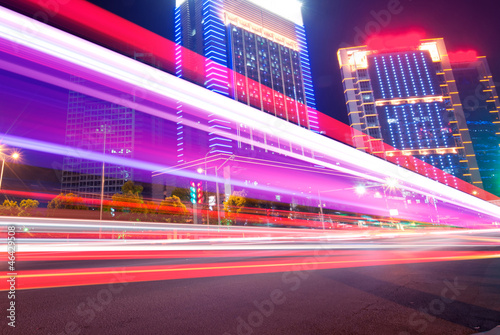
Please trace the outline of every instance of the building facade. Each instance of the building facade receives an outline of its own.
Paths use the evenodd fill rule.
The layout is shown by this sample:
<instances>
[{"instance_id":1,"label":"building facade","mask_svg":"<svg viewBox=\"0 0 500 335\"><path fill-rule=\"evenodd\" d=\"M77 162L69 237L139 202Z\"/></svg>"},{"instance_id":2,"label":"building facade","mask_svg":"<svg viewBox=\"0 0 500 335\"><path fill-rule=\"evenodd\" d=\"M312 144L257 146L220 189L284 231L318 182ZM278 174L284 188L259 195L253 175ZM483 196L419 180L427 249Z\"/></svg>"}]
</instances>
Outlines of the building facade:
<instances>
[{"instance_id":1,"label":"building facade","mask_svg":"<svg viewBox=\"0 0 500 335\"><path fill-rule=\"evenodd\" d=\"M243 0L177 0L175 14L175 27L177 76L197 83L211 90L273 115L314 131L318 131L315 101L304 26L303 27L300 3L295 0L281 1ZM251 145L221 135L221 130L235 131L236 138L241 137L252 138L252 130L243 125L230 126L223 120L213 118L208 120L208 126L214 130L208 133L207 145L213 153L231 154L240 150L252 150ZM189 145L195 139L190 139L183 123L183 106L179 106L178 141L180 149L178 163L182 164L186 161L184 157Z\"/></svg>"},{"instance_id":2,"label":"building facade","mask_svg":"<svg viewBox=\"0 0 500 335\"><path fill-rule=\"evenodd\" d=\"M66 145L75 148L107 154L118 154L131 159L134 145L134 136L132 127L135 126L135 111L125 107L105 102L74 91L69 91L66 136ZM64 157L62 177L62 193L74 193L87 198L98 198L101 192L102 174L103 163L83 157ZM121 188L125 181L134 179L134 172L127 167L104 164L105 182L104 193L110 195L120 192ZM72 80L79 80L77 77Z\"/></svg>"},{"instance_id":3,"label":"building facade","mask_svg":"<svg viewBox=\"0 0 500 335\"><path fill-rule=\"evenodd\" d=\"M393 157L402 166L406 156L413 156L449 174L482 188L482 184L469 132L443 39L422 39L419 34L410 34L401 36L376 37L365 46L339 49L338 56L343 80L346 103L351 127L354 131L354 144L358 149ZM419 172L431 178L437 179L436 170L426 169ZM451 177L443 181L453 187L458 187L457 182ZM369 140L358 134L362 133L369 135ZM397 151L387 149L384 144L397 149Z\"/></svg>"},{"instance_id":4,"label":"building facade","mask_svg":"<svg viewBox=\"0 0 500 335\"><path fill-rule=\"evenodd\" d=\"M485 190L496 195L500 195L500 120L499 115L500 105L495 85L486 57L478 57L476 52L472 51L466 52L457 52L449 54L453 72L462 103L467 124L470 134L483 184Z\"/></svg>"},{"instance_id":5,"label":"building facade","mask_svg":"<svg viewBox=\"0 0 500 335\"><path fill-rule=\"evenodd\" d=\"M62 176L62 193L74 193L87 198L99 198L102 190L103 168L104 164L104 195L109 196L120 192L124 183L130 180L144 185L144 194L150 196L151 173L146 171L128 166L105 163L97 159L86 156L85 152L91 152L128 159L147 160L154 150L163 151L168 142L168 134L172 132L172 126L165 120L110 101L106 101L75 91L68 91L68 110L67 115L65 145L83 153L80 157L64 157ZM118 93L111 89L72 75L71 80L76 84L118 96ZM148 61L151 65L154 61L151 55L137 54L135 58L138 61ZM135 101L136 97L131 95L123 98Z\"/></svg>"}]
</instances>

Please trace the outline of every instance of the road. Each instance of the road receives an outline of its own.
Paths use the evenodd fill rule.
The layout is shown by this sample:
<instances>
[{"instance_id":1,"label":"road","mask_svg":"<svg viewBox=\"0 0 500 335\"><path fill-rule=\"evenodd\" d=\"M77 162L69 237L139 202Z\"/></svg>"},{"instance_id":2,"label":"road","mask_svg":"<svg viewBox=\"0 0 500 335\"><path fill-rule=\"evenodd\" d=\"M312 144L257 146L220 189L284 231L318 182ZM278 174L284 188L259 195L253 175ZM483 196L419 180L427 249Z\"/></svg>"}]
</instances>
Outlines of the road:
<instances>
[{"instance_id":1,"label":"road","mask_svg":"<svg viewBox=\"0 0 500 335\"><path fill-rule=\"evenodd\" d=\"M122 249L108 242L93 242L93 251L86 251L85 247L52 252L46 251L19 253L17 266L16 317L15 329L2 322L2 334L314 334L471 334L492 329L500 323L500 235L499 231L475 232L450 231L441 234L365 237L348 237L336 240L264 241L257 242L242 241L179 243L174 246L150 242ZM6 311L8 300L1 299L1 310ZM82 247L85 242L74 243Z\"/></svg>"}]
</instances>

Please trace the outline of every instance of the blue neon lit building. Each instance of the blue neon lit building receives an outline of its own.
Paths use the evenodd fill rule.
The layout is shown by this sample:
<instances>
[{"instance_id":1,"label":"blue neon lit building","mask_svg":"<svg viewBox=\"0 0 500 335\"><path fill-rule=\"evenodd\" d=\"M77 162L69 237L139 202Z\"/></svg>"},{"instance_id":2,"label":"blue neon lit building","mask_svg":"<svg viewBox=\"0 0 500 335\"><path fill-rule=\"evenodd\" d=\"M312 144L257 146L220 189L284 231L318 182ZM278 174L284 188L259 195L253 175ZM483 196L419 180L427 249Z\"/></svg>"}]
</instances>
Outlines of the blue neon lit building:
<instances>
[{"instance_id":1,"label":"blue neon lit building","mask_svg":"<svg viewBox=\"0 0 500 335\"><path fill-rule=\"evenodd\" d=\"M338 55L344 81L345 93L351 127L372 137L368 144L364 141L355 141L357 148L377 152L383 152L389 156L396 156L396 162L405 160L404 155L411 155L458 178L482 187L481 180L463 111L444 44L443 39L419 40L413 45L378 50L367 47L359 47L340 49ZM396 148L399 152L385 150L381 142ZM421 172L430 177L435 177L433 169ZM446 181L450 186L458 187L451 178Z\"/></svg>"},{"instance_id":2,"label":"blue neon lit building","mask_svg":"<svg viewBox=\"0 0 500 335\"><path fill-rule=\"evenodd\" d=\"M315 109L315 101L304 26L302 20L300 3L295 0L272 1L254 0L177 0L175 12L175 39L178 46L176 52L176 75L199 84L213 91L314 131L319 130ZM214 153L233 153L235 148L252 149L249 145L218 136L218 130L230 130L225 120L208 120L208 126L214 130L209 133L209 145ZM182 111L179 115L178 132L186 140ZM251 136L252 129L247 129L243 124L241 129L236 129L238 136ZM181 149L178 162L184 162ZM204 57L193 56L192 52ZM185 140L181 145L187 145Z\"/></svg>"}]
</instances>

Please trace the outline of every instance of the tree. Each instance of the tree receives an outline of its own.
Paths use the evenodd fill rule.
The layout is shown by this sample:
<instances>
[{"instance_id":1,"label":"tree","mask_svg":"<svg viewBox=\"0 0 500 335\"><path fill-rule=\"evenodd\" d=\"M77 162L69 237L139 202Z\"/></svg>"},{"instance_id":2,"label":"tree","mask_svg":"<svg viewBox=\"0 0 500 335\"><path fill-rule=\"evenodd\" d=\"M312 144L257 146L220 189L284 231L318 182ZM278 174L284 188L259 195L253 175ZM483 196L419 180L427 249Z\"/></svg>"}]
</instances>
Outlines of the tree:
<instances>
[{"instance_id":1,"label":"tree","mask_svg":"<svg viewBox=\"0 0 500 335\"><path fill-rule=\"evenodd\" d=\"M142 213L146 211L144 207L144 202L141 195L134 193L130 192L125 194L117 193L112 196L111 208L112 207L122 212L138 213Z\"/></svg>"},{"instance_id":2,"label":"tree","mask_svg":"<svg viewBox=\"0 0 500 335\"><path fill-rule=\"evenodd\" d=\"M10 208L11 207L16 207L18 206L16 201L12 201L7 199L5 200L4 201L3 206L6 207Z\"/></svg>"},{"instance_id":3,"label":"tree","mask_svg":"<svg viewBox=\"0 0 500 335\"><path fill-rule=\"evenodd\" d=\"M1 207L1 213L2 215L13 216L17 216L19 211L19 208L17 202L6 199L3 203Z\"/></svg>"},{"instance_id":4,"label":"tree","mask_svg":"<svg viewBox=\"0 0 500 335\"><path fill-rule=\"evenodd\" d=\"M172 216L172 221L182 222L186 222L186 216L188 215L188 211L185 205L181 202L180 198L175 195L170 196L172 197L167 197L160 203L159 210L159 214L167 214Z\"/></svg>"},{"instance_id":5,"label":"tree","mask_svg":"<svg viewBox=\"0 0 500 335\"><path fill-rule=\"evenodd\" d=\"M129 180L130 181L125 182L123 186L122 187L122 193L125 195L130 194L128 193L140 195L141 194L143 190L143 186L139 185L135 185L133 181Z\"/></svg>"},{"instance_id":6,"label":"tree","mask_svg":"<svg viewBox=\"0 0 500 335\"><path fill-rule=\"evenodd\" d=\"M189 189L177 187L171 191L173 192L171 193L172 197L175 196L181 200L181 201L188 202L190 201L190 193Z\"/></svg>"},{"instance_id":7,"label":"tree","mask_svg":"<svg viewBox=\"0 0 500 335\"><path fill-rule=\"evenodd\" d=\"M20 204L20 207L26 209L31 209L38 208L39 204L39 201L30 199L23 199Z\"/></svg>"},{"instance_id":8,"label":"tree","mask_svg":"<svg viewBox=\"0 0 500 335\"><path fill-rule=\"evenodd\" d=\"M243 191L239 192L233 192L224 203L224 210L227 216L226 224L236 223L237 221L238 215L246 204L246 196L245 198L246 193Z\"/></svg>"},{"instance_id":9,"label":"tree","mask_svg":"<svg viewBox=\"0 0 500 335\"><path fill-rule=\"evenodd\" d=\"M139 185L135 185L133 181L127 181L122 187L122 193L117 193L112 196L112 201L110 205L106 206L106 210L113 208L116 212L121 213L117 217L121 219L126 219L140 221L147 221L152 218L149 214L155 214L157 206L152 202L144 201L142 195L143 187Z\"/></svg>"},{"instance_id":10,"label":"tree","mask_svg":"<svg viewBox=\"0 0 500 335\"><path fill-rule=\"evenodd\" d=\"M39 207L39 201L31 199L23 199L20 203L19 208L20 206L20 211L18 215L21 216L30 216L32 215L34 210Z\"/></svg>"},{"instance_id":11,"label":"tree","mask_svg":"<svg viewBox=\"0 0 500 335\"><path fill-rule=\"evenodd\" d=\"M0 212L2 215L17 216L31 216L34 209L38 208L39 204L38 200L27 199L23 199L19 205L16 201L5 200L1 207Z\"/></svg>"},{"instance_id":12,"label":"tree","mask_svg":"<svg viewBox=\"0 0 500 335\"><path fill-rule=\"evenodd\" d=\"M61 193L49 202L47 209L71 209L84 210L88 209L84 202L83 198L79 197L72 193L65 194Z\"/></svg>"}]
</instances>

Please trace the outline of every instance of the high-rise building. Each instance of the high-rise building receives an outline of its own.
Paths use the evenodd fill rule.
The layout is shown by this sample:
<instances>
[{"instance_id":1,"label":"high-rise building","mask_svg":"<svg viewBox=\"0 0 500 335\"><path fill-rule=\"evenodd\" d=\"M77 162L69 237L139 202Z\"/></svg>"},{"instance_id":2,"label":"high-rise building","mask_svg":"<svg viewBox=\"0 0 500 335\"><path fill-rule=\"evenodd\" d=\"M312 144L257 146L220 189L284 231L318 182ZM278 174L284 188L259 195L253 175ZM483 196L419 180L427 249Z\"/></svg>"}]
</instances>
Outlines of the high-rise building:
<instances>
[{"instance_id":1,"label":"high-rise building","mask_svg":"<svg viewBox=\"0 0 500 335\"><path fill-rule=\"evenodd\" d=\"M66 145L83 150L102 152L106 154L119 153L122 157L132 158L133 142L133 131L135 111L128 108L100 100L75 91L70 91L69 95L66 134ZM62 189L63 193L75 193L89 198L98 197L101 191L102 162L91 160L86 157L65 157L63 162ZM113 194L118 192L125 181L135 178L132 171L126 167L107 164L104 169L106 178L104 190L105 194ZM118 129L124 127L123 134ZM78 81L78 78L73 78L73 81Z\"/></svg>"},{"instance_id":2,"label":"high-rise building","mask_svg":"<svg viewBox=\"0 0 500 335\"><path fill-rule=\"evenodd\" d=\"M107 156L134 159L147 159L154 149L162 150L167 141L167 132L171 130L163 119L146 114L113 102L106 101L75 91L68 91L68 108L66 124L66 145L82 152L82 157L64 157L62 177L62 193L74 193L87 198L99 198L102 187L103 162L84 155L89 151L103 154ZM104 194L109 196L121 192L121 187L126 181L131 180L145 185L144 195L150 195L151 173L123 165L104 163ZM77 85L90 86L94 89L112 94L117 94L111 89L72 75L71 80ZM151 55L137 54L135 58L139 61L145 61ZM129 99L136 99L132 95ZM149 61L153 63L154 59Z\"/></svg>"},{"instance_id":3,"label":"high-rise building","mask_svg":"<svg viewBox=\"0 0 500 335\"><path fill-rule=\"evenodd\" d=\"M350 125L355 131L364 133L370 136L370 140L366 141L364 136L360 135L353 139L356 147L363 150L388 156L399 164L404 165L405 156L413 156L447 173L480 187L482 183L459 95L443 39L423 39L419 33L411 33L404 35L371 38L365 46L339 49L338 55L343 81ZM419 172L437 180L436 170L428 169ZM456 179L446 177L444 182L453 187L458 187ZM384 143L396 149L395 151L385 149Z\"/></svg>"},{"instance_id":4,"label":"high-rise building","mask_svg":"<svg viewBox=\"0 0 500 335\"><path fill-rule=\"evenodd\" d=\"M176 56L178 76L197 83L211 90L311 130L318 131L315 101L304 26L302 21L301 4L296 0L267 1L263 0L177 0L175 14L175 37L177 45ZM208 119L208 126L215 130L209 133L208 143L213 153L233 153L238 150L252 149L248 144L239 143L218 134L218 130L232 128L237 136L252 137L252 129L247 129L245 125L228 126L223 119ZM184 155L193 139L189 135L183 123L183 106L179 106L178 140L179 148L178 164L185 162ZM193 57L193 52L203 57Z\"/></svg>"},{"instance_id":5,"label":"high-rise building","mask_svg":"<svg viewBox=\"0 0 500 335\"><path fill-rule=\"evenodd\" d=\"M455 80L459 92L476 157L483 184L484 190L500 196L500 120L499 115L500 105L496 89L486 57L478 57L476 51L460 51L449 54Z\"/></svg>"}]
</instances>

